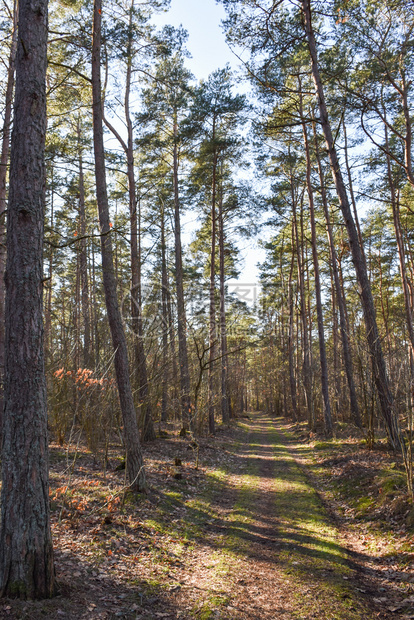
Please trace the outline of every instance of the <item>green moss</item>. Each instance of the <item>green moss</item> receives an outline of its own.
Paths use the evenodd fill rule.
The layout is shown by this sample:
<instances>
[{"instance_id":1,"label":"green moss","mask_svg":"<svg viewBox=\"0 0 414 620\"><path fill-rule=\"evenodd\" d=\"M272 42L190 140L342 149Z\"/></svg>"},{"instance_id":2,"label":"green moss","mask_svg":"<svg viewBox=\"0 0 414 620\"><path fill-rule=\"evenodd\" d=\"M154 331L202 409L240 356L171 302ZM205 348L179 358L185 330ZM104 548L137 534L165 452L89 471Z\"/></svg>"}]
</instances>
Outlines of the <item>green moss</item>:
<instances>
[{"instance_id":1,"label":"green moss","mask_svg":"<svg viewBox=\"0 0 414 620\"><path fill-rule=\"evenodd\" d=\"M314 450L319 451L323 451L332 449L334 441L332 440L330 441L316 441L314 445Z\"/></svg>"},{"instance_id":2,"label":"green moss","mask_svg":"<svg viewBox=\"0 0 414 620\"><path fill-rule=\"evenodd\" d=\"M208 620L213 617L217 617L217 610L229 604L229 598L226 596L214 594L211 594L205 602L197 610L193 610L193 613L201 620Z\"/></svg>"},{"instance_id":3,"label":"green moss","mask_svg":"<svg viewBox=\"0 0 414 620\"><path fill-rule=\"evenodd\" d=\"M388 495L395 493L396 491L405 489L406 485L406 477L405 473L399 471L393 468L388 468L382 471L381 471L377 478L377 482L381 489L383 494Z\"/></svg>"},{"instance_id":4,"label":"green moss","mask_svg":"<svg viewBox=\"0 0 414 620\"><path fill-rule=\"evenodd\" d=\"M358 498L357 505L358 511L361 516L369 515L374 507L375 507L377 503L374 499L375 498L367 496L363 496Z\"/></svg>"}]
</instances>

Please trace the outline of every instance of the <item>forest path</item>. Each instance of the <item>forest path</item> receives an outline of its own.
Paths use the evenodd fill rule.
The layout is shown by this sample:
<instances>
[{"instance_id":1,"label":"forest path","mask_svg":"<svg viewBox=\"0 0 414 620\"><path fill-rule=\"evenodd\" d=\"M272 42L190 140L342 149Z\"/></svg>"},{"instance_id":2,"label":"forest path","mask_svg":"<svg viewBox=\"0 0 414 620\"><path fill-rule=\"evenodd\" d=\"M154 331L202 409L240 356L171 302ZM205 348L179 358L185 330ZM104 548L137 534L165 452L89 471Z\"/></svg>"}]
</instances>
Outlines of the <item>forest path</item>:
<instances>
[{"instance_id":1,"label":"forest path","mask_svg":"<svg viewBox=\"0 0 414 620\"><path fill-rule=\"evenodd\" d=\"M347 552L345 541L358 534L336 528L312 484L308 464L301 465L310 448L290 437L285 424L261 413L255 413L237 423L219 428L216 437L199 439L201 464L198 468L188 439L179 438L174 428L165 437L145 445L145 460L152 493L148 497L129 495L121 502L125 474L114 467L104 474L87 449L78 455L69 481L67 475L67 456L60 446L53 446L51 474L52 518L57 576L61 594L47 601L0 600L0 620L223 620L385 620L396 617L384 610L387 593L385 583L371 582L361 582L361 567L371 558L366 550L358 553ZM122 455L114 451L113 461Z\"/></svg>"},{"instance_id":2,"label":"forest path","mask_svg":"<svg viewBox=\"0 0 414 620\"><path fill-rule=\"evenodd\" d=\"M254 414L251 419L237 426L230 443L226 445L226 456L216 470L211 473L212 479L204 497L193 503L185 519L190 524L207 516L207 523L200 523L196 537L199 542L187 551L183 565L175 570L174 577L182 586L176 595L175 607L182 608L182 618L203 618L271 619L366 620L388 617L386 613L374 611L359 589L358 575L336 529L326 512L318 496L294 458L294 448L277 427L277 422L262 414Z\"/></svg>"}]
</instances>

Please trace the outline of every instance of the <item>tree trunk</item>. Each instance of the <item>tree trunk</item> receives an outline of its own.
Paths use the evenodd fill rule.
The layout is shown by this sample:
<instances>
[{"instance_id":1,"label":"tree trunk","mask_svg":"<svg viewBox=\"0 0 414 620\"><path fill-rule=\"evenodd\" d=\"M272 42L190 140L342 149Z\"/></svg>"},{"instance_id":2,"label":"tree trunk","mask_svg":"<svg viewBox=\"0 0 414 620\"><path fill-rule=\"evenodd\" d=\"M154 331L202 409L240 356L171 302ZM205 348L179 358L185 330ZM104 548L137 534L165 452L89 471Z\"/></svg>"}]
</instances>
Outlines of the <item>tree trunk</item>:
<instances>
[{"instance_id":1,"label":"tree trunk","mask_svg":"<svg viewBox=\"0 0 414 620\"><path fill-rule=\"evenodd\" d=\"M143 441L153 441L156 437L152 416L148 380L147 363L144 345L144 336L142 316L142 290L141 267L141 227L140 206L137 210L133 156L132 134L128 142L128 167L130 210L131 248L131 312L135 343L134 351L135 355L135 365L138 382L138 394L141 411L140 416L142 423L141 437Z\"/></svg>"},{"instance_id":2,"label":"tree trunk","mask_svg":"<svg viewBox=\"0 0 414 620\"><path fill-rule=\"evenodd\" d=\"M170 287L167 272L166 273L167 277L166 280L167 284L166 293L166 299L168 315L168 324L169 342L171 354L172 366L172 373L173 403L174 417L177 418L182 417L180 412L178 413L181 403L179 398L178 373L176 347L173 311Z\"/></svg>"},{"instance_id":3,"label":"tree trunk","mask_svg":"<svg viewBox=\"0 0 414 620\"><path fill-rule=\"evenodd\" d=\"M76 372L80 367L80 353L81 348L80 344L81 334L81 318L80 303L81 299L80 274L80 255L78 250L76 257L75 293L75 302L72 307L73 342L72 353L72 365ZM73 384L74 403L76 402L78 393L77 386Z\"/></svg>"},{"instance_id":4,"label":"tree trunk","mask_svg":"<svg viewBox=\"0 0 414 620\"><path fill-rule=\"evenodd\" d=\"M330 250L331 264L339 313L340 323L340 328L344 358L345 371L349 390L351 417L356 425L361 428L362 424L355 387L351 347L348 332L345 300L342 291L338 269L336 252L326 193L324 178L321 161L315 123L313 121L313 126L315 146L315 151L318 165L318 169L321 186L321 194L327 228L328 241Z\"/></svg>"},{"instance_id":5,"label":"tree trunk","mask_svg":"<svg viewBox=\"0 0 414 620\"><path fill-rule=\"evenodd\" d=\"M288 288L288 302L289 318L288 341L289 378L290 391L292 406L292 416L295 423L298 419L298 413L296 393L296 385L294 367L294 310L293 287L292 283L295 261L295 249L294 226L292 221L292 249L291 264L289 273Z\"/></svg>"},{"instance_id":6,"label":"tree trunk","mask_svg":"<svg viewBox=\"0 0 414 620\"><path fill-rule=\"evenodd\" d=\"M300 312L302 327L303 359L303 379L309 427L313 428L313 414L311 378L311 373L308 330L306 318L307 317L304 272L301 248L299 237L296 206L296 197L294 196L293 185L294 181L292 177L290 180L291 184L292 205L293 215L293 222L295 238L295 243L297 259L299 287L300 303Z\"/></svg>"},{"instance_id":7,"label":"tree trunk","mask_svg":"<svg viewBox=\"0 0 414 620\"><path fill-rule=\"evenodd\" d=\"M46 364L52 360L52 336L51 332L52 324L52 307L53 285L53 273L54 249L50 246L49 251L48 277L47 286L44 302L45 302L44 319L44 346L45 360ZM53 230L54 224L54 181L53 166L51 170L50 193L50 229Z\"/></svg>"},{"instance_id":8,"label":"tree trunk","mask_svg":"<svg viewBox=\"0 0 414 620\"><path fill-rule=\"evenodd\" d=\"M211 226L210 272L209 301L209 355L208 378L208 408L209 434L215 434L215 400L216 396L215 383L215 368L217 339L216 320L215 291L215 269L216 247L216 187L217 157L214 153L213 163L212 180ZM215 139L214 126L213 122L213 140Z\"/></svg>"},{"instance_id":9,"label":"tree trunk","mask_svg":"<svg viewBox=\"0 0 414 620\"><path fill-rule=\"evenodd\" d=\"M313 190L311 180L311 164L309 144L306 124L303 118L302 103L300 112L301 116L306 159L306 181L309 203L311 231L311 237L312 255L314 270L315 291L317 315L318 334L321 374L321 383L324 407L324 419L325 431L328 436L332 436L333 431L331 409L329 395L328 372L324 331L322 302L317 243L315 212Z\"/></svg>"},{"instance_id":10,"label":"tree trunk","mask_svg":"<svg viewBox=\"0 0 414 620\"><path fill-rule=\"evenodd\" d=\"M375 308L365 262L360 246L357 232L350 208L346 189L341 172L326 105L323 87L319 72L316 42L311 20L311 0L302 0L305 27L311 62L312 73L317 93L321 126L324 134L336 190L347 230L351 252L359 286L367 334L367 338L374 369L374 377L380 408L385 424L390 444L394 449L403 447L398 420L394 406L394 400L390 388L377 325Z\"/></svg>"},{"instance_id":11,"label":"tree trunk","mask_svg":"<svg viewBox=\"0 0 414 620\"><path fill-rule=\"evenodd\" d=\"M92 316L92 325L94 326L93 335L93 349L94 353L95 367L99 368L101 360L101 341L99 327L99 317L97 297L96 272L95 255L95 245L93 240L91 246L92 258L92 275L91 288Z\"/></svg>"},{"instance_id":12,"label":"tree trunk","mask_svg":"<svg viewBox=\"0 0 414 620\"><path fill-rule=\"evenodd\" d=\"M308 240L304 228L304 202L302 198L301 204L300 219L301 234L302 244L301 248L302 258L302 263L304 271L304 281L306 284L306 318L305 327L308 331L309 352L310 386L310 422L312 430L316 430L316 421L314 397L314 380L313 347L313 316L311 304L310 269L309 271L310 261L308 254Z\"/></svg>"},{"instance_id":13,"label":"tree trunk","mask_svg":"<svg viewBox=\"0 0 414 620\"><path fill-rule=\"evenodd\" d=\"M168 363L168 333L169 329L168 314L168 298L167 294L168 288L168 277L166 259L165 219L164 205L162 203L161 212L161 252L162 298L162 386L161 409L161 421L166 423L167 419L168 391L169 370Z\"/></svg>"},{"instance_id":14,"label":"tree trunk","mask_svg":"<svg viewBox=\"0 0 414 620\"><path fill-rule=\"evenodd\" d=\"M87 245L86 232L85 194L83 164L83 151L81 143L81 125L80 118L78 118L77 130L78 144L79 185L79 222L80 244L79 257L80 279L80 290L83 326L83 343L82 360L84 368L93 368L93 363L91 353L91 339L90 316L89 293Z\"/></svg>"},{"instance_id":15,"label":"tree trunk","mask_svg":"<svg viewBox=\"0 0 414 620\"><path fill-rule=\"evenodd\" d=\"M402 70L401 72L402 76L402 85L399 91L402 100L402 104L405 124L406 134L404 141L404 158L405 168L409 182L414 188L414 175L412 167L412 114L408 97L408 89L412 84L411 79L407 82L405 74ZM389 154L390 150L387 150L387 154Z\"/></svg>"},{"instance_id":16,"label":"tree trunk","mask_svg":"<svg viewBox=\"0 0 414 620\"><path fill-rule=\"evenodd\" d=\"M17 44L17 0L14 0L13 13L13 26L12 37L7 74L7 80L5 97L2 142L0 161L0 444L1 442L1 433L3 410L3 403L5 351L5 286L4 277L6 265L6 223L7 201L7 168L9 157L11 119L12 115L15 63Z\"/></svg>"},{"instance_id":17,"label":"tree trunk","mask_svg":"<svg viewBox=\"0 0 414 620\"><path fill-rule=\"evenodd\" d=\"M174 120L173 174L174 190L174 224L175 246L175 270L177 301L177 319L178 341L178 350L180 370L181 400L182 428L184 432L192 427L192 414L190 396L190 381L188 361L187 342L186 330L187 326L184 295L181 236L180 213L180 206L178 180L178 150L176 141L178 130L176 120Z\"/></svg>"},{"instance_id":18,"label":"tree trunk","mask_svg":"<svg viewBox=\"0 0 414 620\"><path fill-rule=\"evenodd\" d=\"M45 177L44 154L46 126L46 101L45 86L48 21L47 14L47 0L19 0L19 43L16 59L15 121L12 134L7 244L5 359L5 407L4 411L0 543L0 595L24 598L49 598L56 592L49 508L47 406L43 343L43 236L45 197Z\"/></svg>"},{"instance_id":19,"label":"tree trunk","mask_svg":"<svg viewBox=\"0 0 414 620\"><path fill-rule=\"evenodd\" d=\"M142 307L141 249L141 233L140 212L137 202L135 174L133 128L130 112L130 93L132 73L133 47L133 26L134 0L132 0L129 11L128 38L126 57L127 66L124 105L125 120L127 128L127 142L125 142L116 129L104 118L104 122L118 140L125 153L127 161L128 192L129 196L130 226L131 239L130 246L131 270L131 311L132 327L134 334L134 374L137 378L141 426L142 426L141 437L143 441L153 441L156 437L152 415L149 391L147 365L143 336Z\"/></svg>"},{"instance_id":20,"label":"tree trunk","mask_svg":"<svg viewBox=\"0 0 414 620\"><path fill-rule=\"evenodd\" d=\"M392 173L391 159L388 154L389 150L388 137L388 130L385 124L384 128L386 141L387 161L387 171L388 181L390 189L394 228L395 232L398 250L400 271L401 278L404 297L407 328L409 338L412 350L414 351L414 325L412 307L406 268L405 252L404 241L401 229L399 207L396 190Z\"/></svg>"},{"instance_id":21,"label":"tree trunk","mask_svg":"<svg viewBox=\"0 0 414 620\"><path fill-rule=\"evenodd\" d=\"M111 235L111 230L106 182L104 143L103 138L103 115L101 91L100 59L101 41L101 0L95 0L94 7L92 50L92 86L93 108L93 133L94 143L96 188L101 234L101 247L103 280L106 305L113 346L115 353L115 367L117 384L124 427L124 439L126 448L127 460L126 466L128 478L132 490L143 492L146 488L145 473L139 438L137 422L130 381L127 347L121 315L117 297L117 284L115 276Z\"/></svg>"},{"instance_id":22,"label":"tree trunk","mask_svg":"<svg viewBox=\"0 0 414 620\"><path fill-rule=\"evenodd\" d=\"M338 314L334 280L331 262L330 265L331 301L332 307L332 344L333 366L334 397L335 409L335 420L338 421L341 417L344 419L341 403L341 383L340 360L338 334Z\"/></svg>"},{"instance_id":23,"label":"tree trunk","mask_svg":"<svg viewBox=\"0 0 414 620\"><path fill-rule=\"evenodd\" d=\"M221 410L223 423L228 423L230 418L227 384L227 371L228 365L227 342L226 310L225 307L225 270L224 243L225 239L224 228L223 205L223 197L221 190L218 205L219 233L219 257L220 301L220 337L221 371Z\"/></svg>"},{"instance_id":24,"label":"tree trunk","mask_svg":"<svg viewBox=\"0 0 414 620\"><path fill-rule=\"evenodd\" d=\"M126 147L128 181L131 235L131 305L132 321L135 337L135 364L138 376L138 392L141 411L142 427L141 436L143 441L153 441L156 437L154 428L149 395L147 364L143 338L142 309L141 251L141 226L138 227L138 220L134 163L133 127L130 115L130 89L132 73L132 56L133 34L132 26L134 1L131 0L127 52L127 69L124 108L128 134L128 139Z\"/></svg>"},{"instance_id":25,"label":"tree trunk","mask_svg":"<svg viewBox=\"0 0 414 620\"><path fill-rule=\"evenodd\" d=\"M351 168L349 161L348 150L348 143L346 123L344 117L342 124L342 128L344 139L344 158L347 174L349 191L354 219L355 224L357 231L359 241L362 254L365 261L365 256L364 247L361 229L359 220L358 216L357 207L353 185L353 182Z\"/></svg>"}]
</instances>

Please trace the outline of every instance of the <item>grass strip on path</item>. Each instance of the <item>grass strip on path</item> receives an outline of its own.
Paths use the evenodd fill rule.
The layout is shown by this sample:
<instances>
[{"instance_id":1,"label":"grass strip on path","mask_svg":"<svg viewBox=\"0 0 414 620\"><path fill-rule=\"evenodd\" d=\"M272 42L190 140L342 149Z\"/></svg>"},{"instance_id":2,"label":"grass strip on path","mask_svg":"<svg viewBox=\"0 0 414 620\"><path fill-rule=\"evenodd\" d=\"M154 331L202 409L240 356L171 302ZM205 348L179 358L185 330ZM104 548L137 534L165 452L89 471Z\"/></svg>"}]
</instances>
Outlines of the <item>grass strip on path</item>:
<instances>
[{"instance_id":1,"label":"grass strip on path","mask_svg":"<svg viewBox=\"0 0 414 620\"><path fill-rule=\"evenodd\" d=\"M262 616L278 613L293 618L315 618L330 620L357 620L375 618L378 614L371 610L354 583L354 572L347 552L339 539L337 530L331 522L316 492L309 484L286 444L284 437L267 417L256 415L251 423L238 426L239 437L233 452L236 458L225 472L228 482L239 487L238 496L233 510L227 519L227 531L223 541L223 551L238 557L237 574L245 573L241 579L246 591L252 588L256 573L261 574L262 583L258 585L261 597L251 596L252 607L256 598L268 603L273 600L275 606L270 610L262 609ZM278 590L277 594L264 586L265 580ZM252 609L251 617L258 613ZM247 604L244 613L248 614Z\"/></svg>"},{"instance_id":2,"label":"grass strip on path","mask_svg":"<svg viewBox=\"0 0 414 620\"><path fill-rule=\"evenodd\" d=\"M358 582L347 552L318 495L295 460L293 449L280 429L278 422L262 414L254 414L252 419L220 433L219 458L206 460L206 477L204 485L192 496L186 495L186 487L179 482L163 495L156 514L152 514L147 524L168 538L175 541L174 554L178 561L175 565L168 561L168 576L171 582L180 584L175 606L182 609L180 618L207 620L211 618L264 619L372 620L378 616L358 589ZM381 619L387 618L386 612L380 614Z\"/></svg>"}]
</instances>

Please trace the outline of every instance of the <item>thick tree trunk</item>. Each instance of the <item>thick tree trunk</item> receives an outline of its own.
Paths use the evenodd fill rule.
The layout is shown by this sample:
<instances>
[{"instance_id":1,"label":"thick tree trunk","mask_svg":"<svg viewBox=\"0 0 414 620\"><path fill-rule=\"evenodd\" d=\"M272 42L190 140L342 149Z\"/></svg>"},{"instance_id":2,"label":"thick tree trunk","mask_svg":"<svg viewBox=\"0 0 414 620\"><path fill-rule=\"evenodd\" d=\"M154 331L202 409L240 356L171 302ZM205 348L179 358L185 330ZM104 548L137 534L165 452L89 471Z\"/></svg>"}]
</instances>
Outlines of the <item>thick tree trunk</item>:
<instances>
[{"instance_id":1,"label":"thick tree trunk","mask_svg":"<svg viewBox=\"0 0 414 620\"><path fill-rule=\"evenodd\" d=\"M11 119L12 115L16 51L17 47L17 0L14 0L13 13L13 28L11 45L8 65L6 91L5 95L1 153L0 160L0 444L1 442L1 433L3 410L3 403L5 351L5 286L4 277L6 265L6 222L7 200L7 168L9 157Z\"/></svg>"},{"instance_id":2,"label":"thick tree trunk","mask_svg":"<svg viewBox=\"0 0 414 620\"><path fill-rule=\"evenodd\" d=\"M47 32L47 0L19 0L19 42L16 59L16 85L13 135L12 133L7 244L5 366L5 407L4 411L0 543L0 595L24 598L47 598L55 594L55 580L49 510L48 451L46 384L44 369L43 336L43 237L45 194L44 150L46 127L46 102L45 87Z\"/></svg>"},{"instance_id":3,"label":"thick tree trunk","mask_svg":"<svg viewBox=\"0 0 414 620\"><path fill-rule=\"evenodd\" d=\"M105 159L103 135L103 115L101 91L100 59L101 41L101 0L95 0L94 9L92 49L92 85L93 107L93 133L94 143L96 188L101 234L101 247L103 280L106 305L113 346L115 351L115 369L119 396L124 428L124 438L127 456L127 474L132 490L141 491L146 490L145 472L139 439L138 428L131 387L126 340L117 295L117 285L114 268L108 200L106 182Z\"/></svg>"},{"instance_id":4,"label":"thick tree trunk","mask_svg":"<svg viewBox=\"0 0 414 620\"><path fill-rule=\"evenodd\" d=\"M175 121L174 123L173 171L174 193L174 224L175 246L175 269L177 304L178 353L179 357L180 372L181 400L182 427L184 431L189 430L192 426L192 415L190 395L190 382L187 347L186 324L186 313L185 308L182 257L181 233L180 216L180 206L178 180L178 150L176 142L178 129Z\"/></svg>"},{"instance_id":5,"label":"thick tree trunk","mask_svg":"<svg viewBox=\"0 0 414 620\"><path fill-rule=\"evenodd\" d=\"M323 87L319 72L316 42L311 20L311 0L302 0L305 27L311 62L312 73L317 93L321 126L324 134L336 190L345 224L347 229L351 252L359 286L367 334L367 338L374 369L374 377L380 408L385 424L390 444L394 449L403 447L398 420L394 406L394 400L390 388L377 325L375 308L365 262L359 241L338 159L326 105Z\"/></svg>"},{"instance_id":6,"label":"thick tree trunk","mask_svg":"<svg viewBox=\"0 0 414 620\"><path fill-rule=\"evenodd\" d=\"M344 139L344 157L348 180L348 185L355 225L357 230L358 237L362 254L365 260L364 246L360 224L358 215L354 189L353 187L353 183L351 167L349 162L347 129L346 126L345 119L343 119L342 128Z\"/></svg>"}]
</instances>

